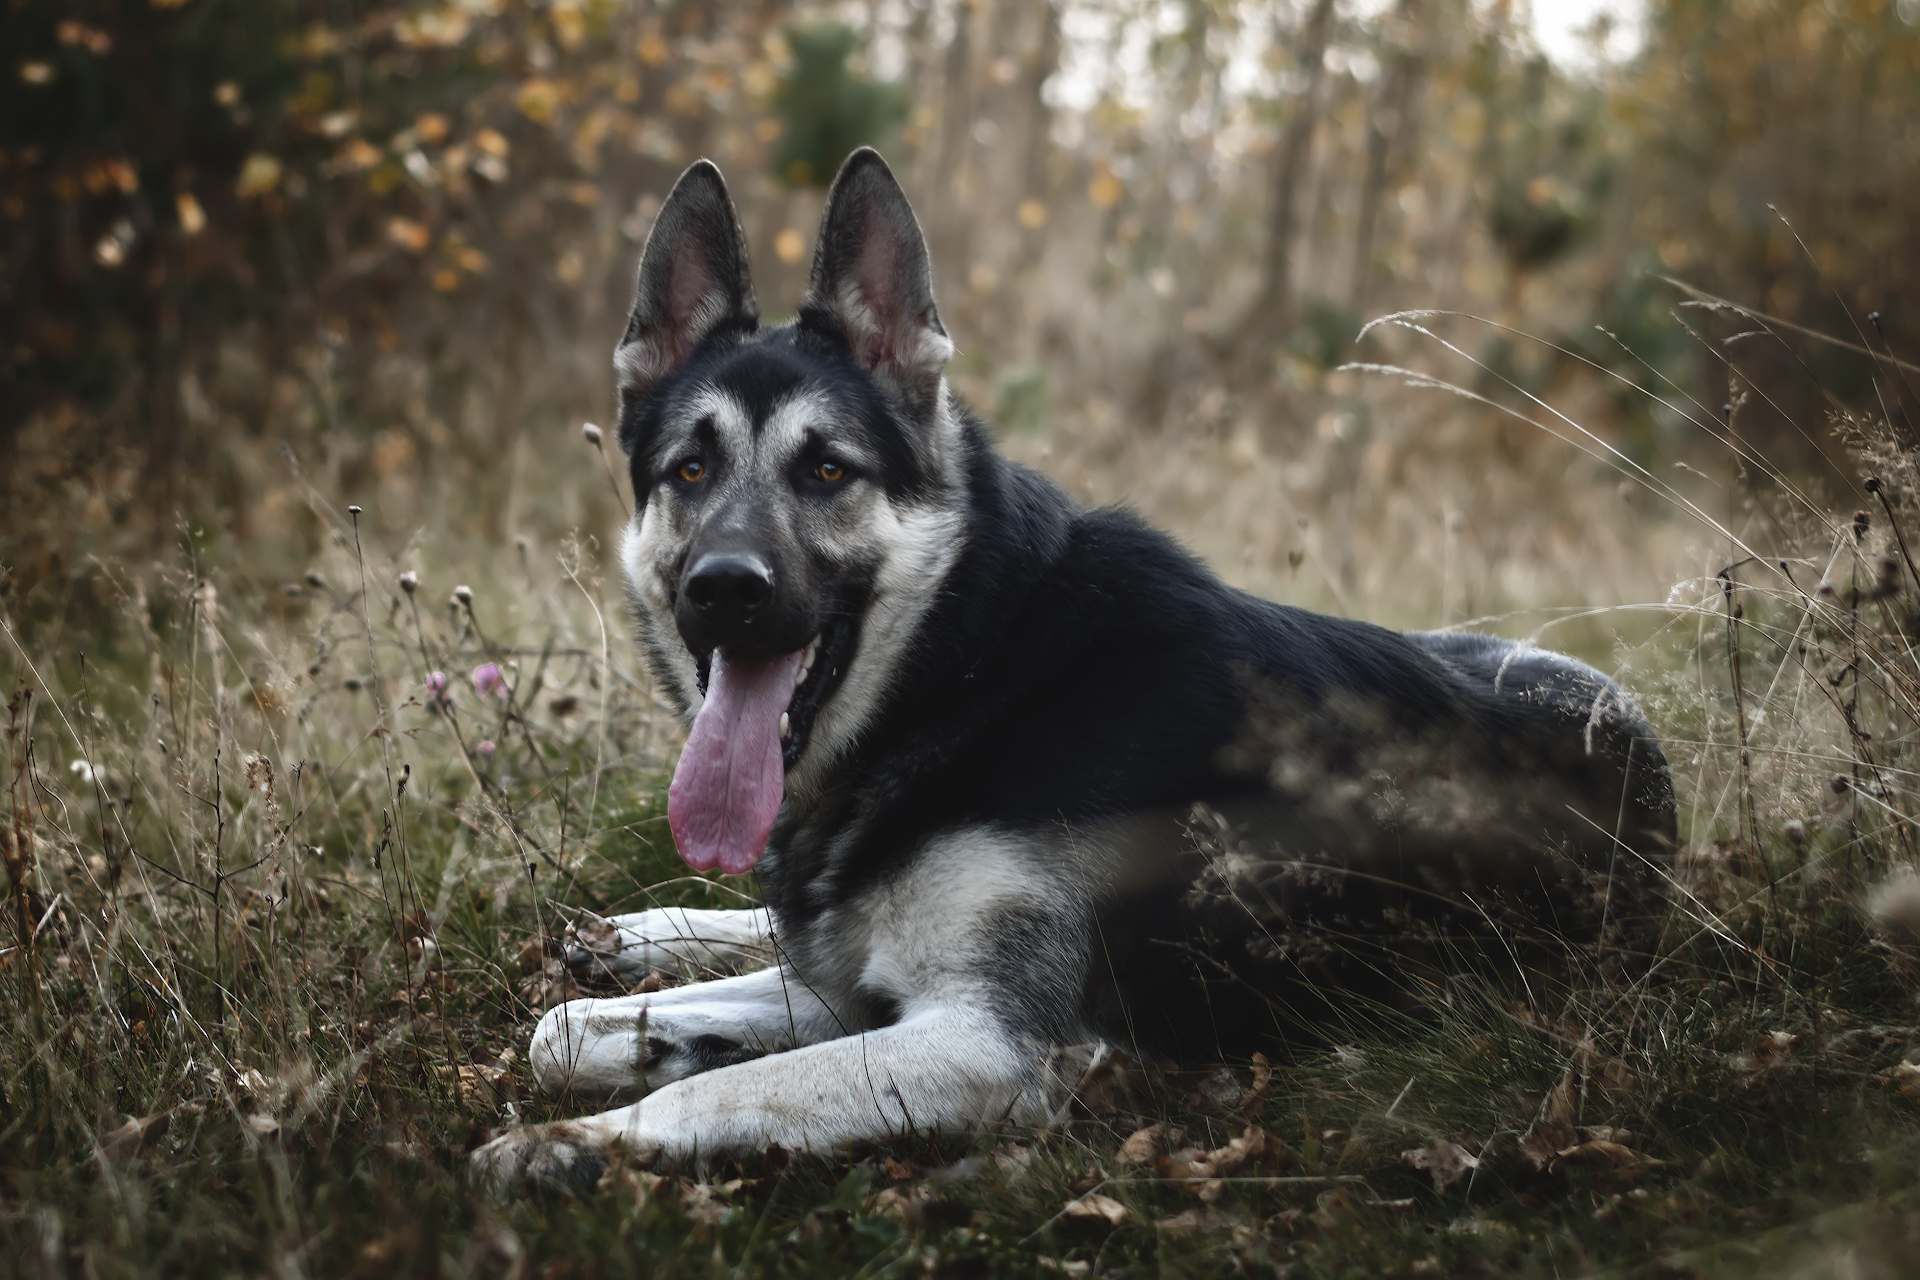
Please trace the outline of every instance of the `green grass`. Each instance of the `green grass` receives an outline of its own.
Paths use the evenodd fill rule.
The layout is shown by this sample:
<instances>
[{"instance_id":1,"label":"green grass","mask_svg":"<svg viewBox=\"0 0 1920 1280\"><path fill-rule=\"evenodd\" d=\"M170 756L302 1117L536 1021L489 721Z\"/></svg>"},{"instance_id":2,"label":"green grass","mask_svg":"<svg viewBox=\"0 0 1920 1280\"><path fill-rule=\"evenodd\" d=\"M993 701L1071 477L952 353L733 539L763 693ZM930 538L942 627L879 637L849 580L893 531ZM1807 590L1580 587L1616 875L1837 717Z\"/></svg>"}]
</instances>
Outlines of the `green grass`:
<instances>
[{"instance_id":1,"label":"green grass","mask_svg":"<svg viewBox=\"0 0 1920 1280\"><path fill-rule=\"evenodd\" d=\"M1685 846L1662 952L1650 973L1624 986L1592 980L1535 1001L1459 982L1411 1022L1359 1019L1288 1062L1230 1065L1231 1079L1093 1071L1058 1128L901 1141L832 1158L772 1156L704 1171L615 1167L593 1196L494 1202L466 1183L466 1153L501 1126L570 1113L532 1089L523 1054L539 1010L572 992L550 955L569 919L660 904L731 905L753 887L687 874L664 828L663 788L677 733L632 663L617 599L584 552L492 576L472 565L473 605L448 605L454 573L400 589L421 547L375 561L346 527L298 595L246 587L239 568L179 556L118 596L85 644L13 599L0 664L7 685L5 1035L0 1047L0 1269L24 1274L887 1275L1720 1275L1777 1265L1820 1271L1848 1248L1862 1267L1905 1270L1906 1230L1920 1203L1920 1069L1900 1069L1920 1041L1920 958L1894 909L1862 903L1915 855L1906 754L1914 720L1911 595L1801 595L1755 570L1738 625L1744 693L1732 696L1725 612L1712 591L1628 657L1681 776ZM1836 534L1808 515L1797 537L1877 583L1891 530ZM488 661L504 667L510 696L477 692L469 673ZM451 702L438 703L425 682L447 672Z\"/></svg>"}]
</instances>

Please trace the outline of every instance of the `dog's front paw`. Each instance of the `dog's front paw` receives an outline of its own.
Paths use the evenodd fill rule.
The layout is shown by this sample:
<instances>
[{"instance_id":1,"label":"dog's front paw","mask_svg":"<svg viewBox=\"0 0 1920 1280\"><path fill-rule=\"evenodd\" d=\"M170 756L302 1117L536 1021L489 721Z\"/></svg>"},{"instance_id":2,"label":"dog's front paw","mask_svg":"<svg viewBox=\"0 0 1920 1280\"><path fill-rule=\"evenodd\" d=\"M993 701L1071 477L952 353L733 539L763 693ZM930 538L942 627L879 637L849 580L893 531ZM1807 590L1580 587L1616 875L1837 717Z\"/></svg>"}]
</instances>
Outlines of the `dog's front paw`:
<instances>
[{"instance_id":1,"label":"dog's front paw","mask_svg":"<svg viewBox=\"0 0 1920 1280\"><path fill-rule=\"evenodd\" d=\"M647 942L643 933L636 929L624 929L608 919L568 928L563 943L566 963L576 982L586 989L624 989L656 968L654 949Z\"/></svg>"},{"instance_id":2,"label":"dog's front paw","mask_svg":"<svg viewBox=\"0 0 1920 1280\"><path fill-rule=\"evenodd\" d=\"M606 1168L611 1154L607 1143L568 1121L513 1129L474 1150L470 1158L470 1175L474 1183L501 1199L521 1191L577 1196L594 1190Z\"/></svg>"}]
</instances>

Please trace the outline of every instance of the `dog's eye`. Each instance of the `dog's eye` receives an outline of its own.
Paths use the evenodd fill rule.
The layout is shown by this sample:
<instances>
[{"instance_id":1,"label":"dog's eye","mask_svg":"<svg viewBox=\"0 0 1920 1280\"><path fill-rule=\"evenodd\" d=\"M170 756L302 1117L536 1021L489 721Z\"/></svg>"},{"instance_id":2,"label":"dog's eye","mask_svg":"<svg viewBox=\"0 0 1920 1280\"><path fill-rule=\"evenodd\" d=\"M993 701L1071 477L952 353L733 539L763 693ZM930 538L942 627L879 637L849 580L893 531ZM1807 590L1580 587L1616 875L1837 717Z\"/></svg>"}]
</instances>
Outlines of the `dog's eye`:
<instances>
[{"instance_id":1,"label":"dog's eye","mask_svg":"<svg viewBox=\"0 0 1920 1280\"><path fill-rule=\"evenodd\" d=\"M846 474L845 468L836 462L826 461L819 464L814 472L821 481L829 483L836 483L842 480Z\"/></svg>"},{"instance_id":2,"label":"dog's eye","mask_svg":"<svg viewBox=\"0 0 1920 1280\"><path fill-rule=\"evenodd\" d=\"M678 470L679 478L688 483L695 483L703 478L706 470L703 462L697 459L684 462Z\"/></svg>"}]
</instances>

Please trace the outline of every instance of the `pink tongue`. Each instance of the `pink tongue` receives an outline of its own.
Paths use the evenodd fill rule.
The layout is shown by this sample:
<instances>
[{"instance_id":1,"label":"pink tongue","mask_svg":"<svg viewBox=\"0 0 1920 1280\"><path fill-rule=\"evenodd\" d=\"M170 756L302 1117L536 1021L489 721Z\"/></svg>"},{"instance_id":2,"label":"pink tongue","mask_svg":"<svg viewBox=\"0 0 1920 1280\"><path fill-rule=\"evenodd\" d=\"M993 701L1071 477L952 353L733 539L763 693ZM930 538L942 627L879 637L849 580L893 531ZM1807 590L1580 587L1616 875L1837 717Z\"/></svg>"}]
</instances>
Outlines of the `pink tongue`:
<instances>
[{"instance_id":1,"label":"pink tongue","mask_svg":"<svg viewBox=\"0 0 1920 1280\"><path fill-rule=\"evenodd\" d=\"M683 859L697 871L718 867L728 874L746 873L760 858L783 798L785 778L778 724L793 694L803 652L767 657L714 651L706 697L697 714L669 790L669 824Z\"/></svg>"}]
</instances>

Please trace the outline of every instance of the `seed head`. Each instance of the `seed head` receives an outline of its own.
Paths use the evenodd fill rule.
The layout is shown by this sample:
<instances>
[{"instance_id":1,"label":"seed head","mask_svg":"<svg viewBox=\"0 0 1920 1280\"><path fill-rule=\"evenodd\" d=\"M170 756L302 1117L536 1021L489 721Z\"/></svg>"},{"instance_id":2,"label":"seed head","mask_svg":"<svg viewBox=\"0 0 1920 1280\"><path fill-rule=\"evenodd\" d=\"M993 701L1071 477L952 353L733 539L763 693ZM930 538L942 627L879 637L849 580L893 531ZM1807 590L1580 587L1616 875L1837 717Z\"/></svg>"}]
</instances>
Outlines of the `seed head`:
<instances>
[{"instance_id":1,"label":"seed head","mask_svg":"<svg viewBox=\"0 0 1920 1280\"><path fill-rule=\"evenodd\" d=\"M1798 819L1791 819L1784 824L1783 831L1790 844L1797 848L1806 845L1806 833L1804 823Z\"/></svg>"},{"instance_id":2,"label":"seed head","mask_svg":"<svg viewBox=\"0 0 1920 1280\"><path fill-rule=\"evenodd\" d=\"M471 588L464 584L456 586L451 599L461 606L470 607L473 599L473 593Z\"/></svg>"},{"instance_id":3,"label":"seed head","mask_svg":"<svg viewBox=\"0 0 1920 1280\"><path fill-rule=\"evenodd\" d=\"M582 433L587 442L596 448L601 447L603 436L601 428L592 422L583 423Z\"/></svg>"},{"instance_id":4,"label":"seed head","mask_svg":"<svg viewBox=\"0 0 1920 1280\"><path fill-rule=\"evenodd\" d=\"M402 573L399 578L399 585L408 596L412 596L418 588L418 577L416 572L409 570Z\"/></svg>"},{"instance_id":5,"label":"seed head","mask_svg":"<svg viewBox=\"0 0 1920 1280\"><path fill-rule=\"evenodd\" d=\"M325 583L318 571L309 571L305 576L305 580L307 585L315 589L324 589Z\"/></svg>"},{"instance_id":6,"label":"seed head","mask_svg":"<svg viewBox=\"0 0 1920 1280\"><path fill-rule=\"evenodd\" d=\"M358 505L354 504L350 504L347 509L351 516L356 517L362 513L362 508Z\"/></svg>"}]
</instances>

